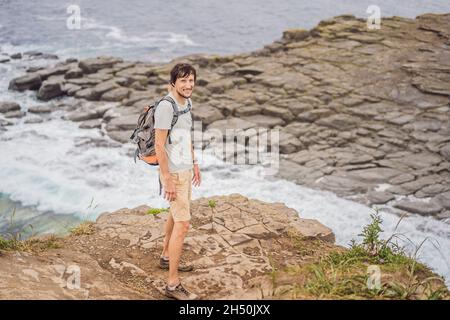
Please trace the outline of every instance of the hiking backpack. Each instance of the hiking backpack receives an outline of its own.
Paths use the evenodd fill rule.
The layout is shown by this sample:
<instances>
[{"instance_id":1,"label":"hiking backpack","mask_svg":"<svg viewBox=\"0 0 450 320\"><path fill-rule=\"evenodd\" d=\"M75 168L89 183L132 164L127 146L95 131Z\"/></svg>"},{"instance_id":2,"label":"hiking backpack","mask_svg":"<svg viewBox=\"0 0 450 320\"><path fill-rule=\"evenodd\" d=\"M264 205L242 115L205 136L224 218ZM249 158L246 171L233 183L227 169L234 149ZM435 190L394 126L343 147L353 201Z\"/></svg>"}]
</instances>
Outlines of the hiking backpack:
<instances>
[{"instance_id":1,"label":"hiking backpack","mask_svg":"<svg viewBox=\"0 0 450 320\"><path fill-rule=\"evenodd\" d=\"M171 143L170 133L177 121L179 116L188 112L191 110L191 102L188 98L188 107L181 111L179 111L176 103L173 98L169 96L166 96L153 104L146 107L140 115L137 122L137 126L130 137L133 142L137 144L137 148L134 154L134 162L138 158L150 165L155 166L159 164L156 154L155 147L155 141L154 114L159 103L165 100L171 103L173 110L173 118L171 123L171 127L168 132L168 140L170 145Z\"/></svg>"}]
</instances>

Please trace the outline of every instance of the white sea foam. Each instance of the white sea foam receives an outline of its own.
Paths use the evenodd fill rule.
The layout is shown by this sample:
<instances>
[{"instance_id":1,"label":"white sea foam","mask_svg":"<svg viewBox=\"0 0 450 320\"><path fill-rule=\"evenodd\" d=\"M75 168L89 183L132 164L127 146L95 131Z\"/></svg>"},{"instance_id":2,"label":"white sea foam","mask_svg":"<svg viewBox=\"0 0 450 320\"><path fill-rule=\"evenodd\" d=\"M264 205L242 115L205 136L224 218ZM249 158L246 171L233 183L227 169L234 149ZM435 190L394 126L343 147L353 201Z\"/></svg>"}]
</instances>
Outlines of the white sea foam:
<instances>
[{"instance_id":1,"label":"white sea foam","mask_svg":"<svg viewBox=\"0 0 450 320\"><path fill-rule=\"evenodd\" d=\"M94 19L82 19L82 29L87 30L98 30L102 32L106 38L112 40L116 44L130 45L145 44L149 46L162 47L167 45L196 46L195 42L189 38L187 34L180 34L172 32L149 31L139 35L126 33L121 27L104 24Z\"/></svg>"}]
</instances>

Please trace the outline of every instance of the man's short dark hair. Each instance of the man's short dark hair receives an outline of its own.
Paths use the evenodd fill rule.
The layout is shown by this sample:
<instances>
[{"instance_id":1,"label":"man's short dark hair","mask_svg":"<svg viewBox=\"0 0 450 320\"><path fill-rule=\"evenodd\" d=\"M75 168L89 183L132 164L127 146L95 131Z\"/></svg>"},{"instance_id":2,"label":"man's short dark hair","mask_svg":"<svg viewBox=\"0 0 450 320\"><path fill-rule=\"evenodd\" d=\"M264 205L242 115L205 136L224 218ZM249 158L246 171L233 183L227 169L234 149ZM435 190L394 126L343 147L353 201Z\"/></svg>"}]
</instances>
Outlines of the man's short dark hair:
<instances>
[{"instance_id":1,"label":"man's short dark hair","mask_svg":"<svg viewBox=\"0 0 450 320\"><path fill-rule=\"evenodd\" d=\"M194 81L196 81L196 72L195 68L191 65L186 63L177 63L172 69L170 73L170 82L173 86L174 85L177 79L187 77L192 74L194 77Z\"/></svg>"}]
</instances>

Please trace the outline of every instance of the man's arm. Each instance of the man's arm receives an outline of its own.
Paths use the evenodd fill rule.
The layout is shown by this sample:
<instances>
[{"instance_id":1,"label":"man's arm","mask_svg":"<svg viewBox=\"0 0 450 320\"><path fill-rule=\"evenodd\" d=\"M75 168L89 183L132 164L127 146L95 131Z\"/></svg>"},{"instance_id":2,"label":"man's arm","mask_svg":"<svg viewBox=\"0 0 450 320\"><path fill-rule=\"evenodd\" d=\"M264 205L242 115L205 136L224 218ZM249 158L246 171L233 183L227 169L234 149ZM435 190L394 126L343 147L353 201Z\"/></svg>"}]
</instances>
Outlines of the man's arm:
<instances>
[{"instance_id":1,"label":"man's arm","mask_svg":"<svg viewBox=\"0 0 450 320\"><path fill-rule=\"evenodd\" d=\"M195 157L193 143L192 145L192 150L191 148L193 163L193 177L192 182L193 180L193 185L198 187L201 183L201 177L200 170L198 165L197 160Z\"/></svg>"},{"instance_id":2,"label":"man's arm","mask_svg":"<svg viewBox=\"0 0 450 320\"><path fill-rule=\"evenodd\" d=\"M165 192L163 197L170 201L175 199L176 195L175 184L174 184L169 171L169 162L167 153L165 149L165 144L171 127L171 123L173 118L173 109L171 105L168 101L161 101L158 105L155 111L154 117L155 121L155 149L156 155L158 159L160 170L161 181L164 187Z\"/></svg>"},{"instance_id":3,"label":"man's arm","mask_svg":"<svg viewBox=\"0 0 450 320\"><path fill-rule=\"evenodd\" d=\"M155 150L159 165L160 169L161 180L165 190L164 198L170 201L175 200L176 196L176 192L175 185L170 175L168 163L168 158L167 153L164 146L168 135L168 129L155 129Z\"/></svg>"}]
</instances>

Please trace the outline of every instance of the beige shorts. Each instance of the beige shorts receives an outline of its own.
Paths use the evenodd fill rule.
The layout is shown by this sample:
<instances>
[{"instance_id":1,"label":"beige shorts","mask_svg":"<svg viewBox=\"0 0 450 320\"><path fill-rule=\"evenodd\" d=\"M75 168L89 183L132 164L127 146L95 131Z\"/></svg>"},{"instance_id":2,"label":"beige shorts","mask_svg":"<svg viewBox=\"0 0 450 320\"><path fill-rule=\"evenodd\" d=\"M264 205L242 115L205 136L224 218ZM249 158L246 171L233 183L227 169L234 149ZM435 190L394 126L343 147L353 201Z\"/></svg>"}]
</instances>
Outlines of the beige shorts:
<instances>
[{"instance_id":1,"label":"beige shorts","mask_svg":"<svg viewBox=\"0 0 450 320\"><path fill-rule=\"evenodd\" d=\"M176 199L170 202L170 207L169 211L173 218L175 222L184 221L190 221L191 217L190 211L190 207L192 188L192 180L193 174L192 170L188 170L175 173L170 173L176 188Z\"/></svg>"}]
</instances>

